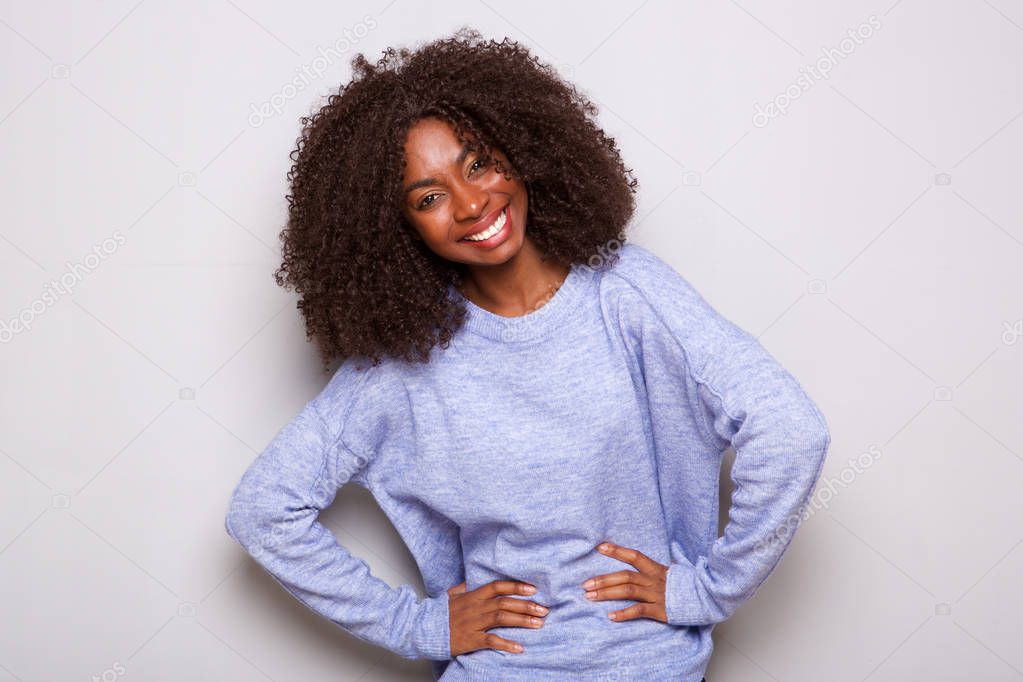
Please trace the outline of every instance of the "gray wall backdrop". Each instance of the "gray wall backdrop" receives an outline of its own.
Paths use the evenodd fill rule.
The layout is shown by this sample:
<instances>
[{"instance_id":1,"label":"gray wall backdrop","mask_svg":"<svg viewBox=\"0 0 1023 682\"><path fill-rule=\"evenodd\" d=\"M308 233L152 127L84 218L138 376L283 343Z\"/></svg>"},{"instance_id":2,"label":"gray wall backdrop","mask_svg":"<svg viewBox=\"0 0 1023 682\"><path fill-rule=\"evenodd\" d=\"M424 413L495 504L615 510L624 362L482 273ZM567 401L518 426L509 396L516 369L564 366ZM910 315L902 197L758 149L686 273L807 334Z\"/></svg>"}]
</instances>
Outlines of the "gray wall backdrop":
<instances>
[{"instance_id":1,"label":"gray wall backdrop","mask_svg":"<svg viewBox=\"0 0 1023 682\"><path fill-rule=\"evenodd\" d=\"M725 315L753 333L799 378L828 418L834 443L812 510L774 577L717 634L711 681L1022 680L1023 534L1023 196L1019 161L1023 148L1023 5L1010 0L815 2L641 0L597 3L384 0L290 4L244 0L172 3L132 0L106 3L3 3L0 7L2 201L0 205L0 499L0 680L428 680L429 667L362 644L293 600L224 533L223 519L230 490L256 454L325 382L292 297L272 283L285 211L285 176L300 117L348 77L351 55L441 36L464 24L524 42L588 93L642 183L633 238L674 265ZM368 493L348 485L322 520L390 583L422 585L410 556Z\"/></svg>"}]
</instances>

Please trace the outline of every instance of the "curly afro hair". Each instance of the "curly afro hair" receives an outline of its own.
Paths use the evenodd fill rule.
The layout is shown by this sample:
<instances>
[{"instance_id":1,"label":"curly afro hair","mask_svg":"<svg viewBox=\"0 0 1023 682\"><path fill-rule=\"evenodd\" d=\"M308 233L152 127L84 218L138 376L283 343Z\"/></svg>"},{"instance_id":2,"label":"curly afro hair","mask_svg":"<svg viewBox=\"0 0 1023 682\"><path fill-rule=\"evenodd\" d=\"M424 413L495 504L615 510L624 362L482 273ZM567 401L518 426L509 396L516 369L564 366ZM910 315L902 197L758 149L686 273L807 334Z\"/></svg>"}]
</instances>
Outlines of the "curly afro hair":
<instances>
[{"instance_id":1,"label":"curly afro hair","mask_svg":"<svg viewBox=\"0 0 1023 682\"><path fill-rule=\"evenodd\" d=\"M351 60L354 75L311 116L301 117L302 129L290 159L287 225L280 234L283 262L274 275L277 285L299 292L307 339L317 339L324 368L351 355L370 359L375 367L384 356L427 363L432 346L446 348L463 321L466 304L448 296L448 286L463 284L466 266L439 257L426 246L401 212L405 137L415 121L432 116L449 122L458 137L490 162L493 147L501 151L513 168L497 170L515 173L524 183L528 196L527 233L542 254L564 264L589 263L595 253L625 239L625 228L635 209L634 196L638 182L624 165L615 142L592 121L598 109L572 85L514 41L484 40L478 31L464 26L451 37L420 45L416 50L388 48L374 66L360 53Z\"/></svg>"}]
</instances>

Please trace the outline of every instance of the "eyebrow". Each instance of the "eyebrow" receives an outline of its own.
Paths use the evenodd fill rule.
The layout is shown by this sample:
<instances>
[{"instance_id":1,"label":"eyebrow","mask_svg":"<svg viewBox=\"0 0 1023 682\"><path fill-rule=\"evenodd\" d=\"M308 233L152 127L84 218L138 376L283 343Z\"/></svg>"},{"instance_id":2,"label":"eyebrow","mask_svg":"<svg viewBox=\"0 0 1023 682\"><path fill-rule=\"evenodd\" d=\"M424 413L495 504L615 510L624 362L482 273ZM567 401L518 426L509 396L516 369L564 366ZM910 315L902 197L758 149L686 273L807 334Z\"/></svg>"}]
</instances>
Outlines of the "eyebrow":
<instances>
[{"instance_id":1,"label":"eyebrow","mask_svg":"<svg viewBox=\"0 0 1023 682\"><path fill-rule=\"evenodd\" d=\"M439 181L435 178L426 178L412 182L404 188L404 193L406 194L416 189L435 184L439 184ZM456 165L461 165L469 153L473 149L467 142L463 147L456 160Z\"/></svg>"}]
</instances>

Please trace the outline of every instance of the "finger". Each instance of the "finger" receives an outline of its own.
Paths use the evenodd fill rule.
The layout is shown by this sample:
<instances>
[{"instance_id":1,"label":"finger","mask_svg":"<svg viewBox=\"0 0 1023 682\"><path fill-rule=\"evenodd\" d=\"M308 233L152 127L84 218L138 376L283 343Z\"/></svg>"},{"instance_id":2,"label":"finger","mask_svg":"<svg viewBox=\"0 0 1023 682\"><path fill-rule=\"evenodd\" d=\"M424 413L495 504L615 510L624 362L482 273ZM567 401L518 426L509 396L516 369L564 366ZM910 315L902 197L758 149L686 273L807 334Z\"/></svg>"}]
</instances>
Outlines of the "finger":
<instances>
[{"instance_id":1,"label":"finger","mask_svg":"<svg viewBox=\"0 0 1023 682\"><path fill-rule=\"evenodd\" d=\"M609 542L605 542L598 545L597 550L607 555L633 565L642 572L648 572L653 573L661 564L655 562L643 553L635 549L618 545Z\"/></svg>"},{"instance_id":2,"label":"finger","mask_svg":"<svg viewBox=\"0 0 1023 682\"><path fill-rule=\"evenodd\" d=\"M489 598L501 594L532 594L536 592L536 587L523 582L507 580L498 580L485 584L476 590L480 597Z\"/></svg>"},{"instance_id":3,"label":"finger","mask_svg":"<svg viewBox=\"0 0 1023 682\"><path fill-rule=\"evenodd\" d=\"M586 597L594 601L611 600L628 600L640 602L650 602L655 603L659 601L662 597L656 594L656 591L648 586L641 585L634 583L624 583L622 584L587 592Z\"/></svg>"},{"instance_id":4,"label":"finger","mask_svg":"<svg viewBox=\"0 0 1023 682\"><path fill-rule=\"evenodd\" d=\"M463 582L458 585L452 587L447 590L450 597L456 594L466 593L466 584L464 580Z\"/></svg>"},{"instance_id":5,"label":"finger","mask_svg":"<svg viewBox=\"0 0 1023 682\"><path fill-rule=\"evenodd\" d=\"M625 570L593 577L582 584L583 588L587 590L593 590L629 582L633 582L650 587L654 586L654 581L650 577L636 571L625 569Z\"/></svg>"},{"instance_id":6,"label":"finger","mask_svg":"<svg viewBox=\"0 0 1023 682\"><path fill-rule=\"evenodd\" d=\"M534 629L538 629L543 627L544 622L543 618L522 613L503 609L493 609L482 613L478 621L481 625L480 629L485 630L497 627L524 627Z\"/></svg>"},{"instance_id":7,"label":"finger","mask_svg":"<svg viewBox=\"0 0 1023 682\"><path fill-rule=\"evenodd\" d=\"M608 618L617 622L622 621L633 620L641 618L650 618L652 613L652 605L644 603L638 603L617 611L608 612Z\"/></svg>"},{"instance_id":8,"label":"finger","mask_svg":"<svg viewBox=\"0 0 1023 682\"><path fill-rule=\"evenodd\" d=\"M481 648L489 648L499 650L508 651L514 653L522 653L524 648L520 643L509 640L492 633L484 633Z\"/></svg>"},{"instance_id":9,"label":"finger","mask_svg":"<svg viewBox=\"0 0 1023 682\"><path fill-rule=\"evenodd\" d=\"M546 616L549 612L548 608L536 602L509 596L504 597L496 597L488 601L495 609L502 609L513 612L542 616Z\"/></svg>"}]
</instances>

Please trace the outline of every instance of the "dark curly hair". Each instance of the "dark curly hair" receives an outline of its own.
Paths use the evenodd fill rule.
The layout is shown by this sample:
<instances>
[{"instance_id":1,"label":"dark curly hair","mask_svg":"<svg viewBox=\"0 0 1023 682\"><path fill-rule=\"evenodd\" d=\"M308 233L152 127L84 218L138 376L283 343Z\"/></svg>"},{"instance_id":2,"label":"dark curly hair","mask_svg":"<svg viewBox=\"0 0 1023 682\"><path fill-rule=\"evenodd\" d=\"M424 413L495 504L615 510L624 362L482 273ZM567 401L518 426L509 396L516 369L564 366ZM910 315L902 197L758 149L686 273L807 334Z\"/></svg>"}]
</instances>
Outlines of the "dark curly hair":
<instances>
[{"instance_id":1,"label":"dark curly hair","mask_svg":"<svg viewBox=\"0 0 1023 682\"><path fill-rule=\"evenodd\" d=\"M301 117L302 130L290 159L287 225L281 233L283 263L274 274L277 284L302 294L298 307L304 317L307 339L316 338L325 369L334 360L356 355L371 359L374 366L385 356L426 363L434 344L446 348L465 317L464 303L448 297L448 286L464 283L465 267L432 253L401 212L405 137L415 121L432 116L449 122L462 143L471 145L489 162L494 147L502 152L513 168L497 170L516 173L528 191L527 233L542 254L562 263L587 263L599 248L625 240L625 227L635 211L634 196L638 182L624 165L614 139L606 135L592 119L598 110L586 97L514 40L484 40L478 31L464 26L451 37L420 45L416 50L388 48L374 66L361 53L352 57L353 78L312 115Z\"/></svg>"}]
</instances>

